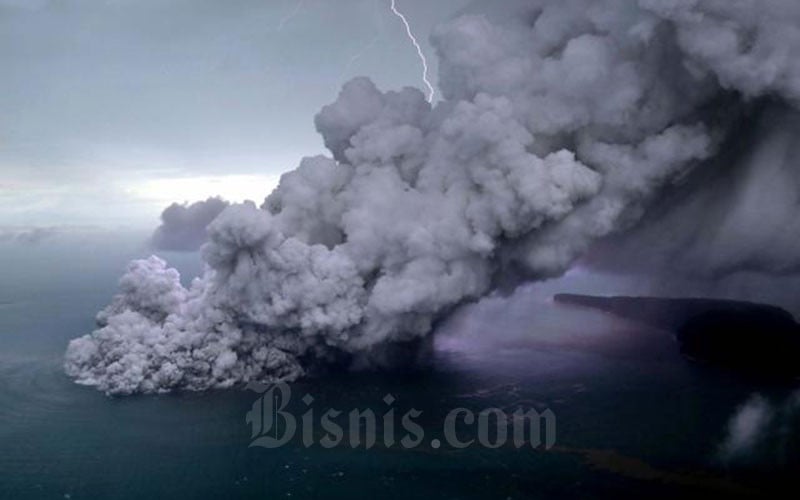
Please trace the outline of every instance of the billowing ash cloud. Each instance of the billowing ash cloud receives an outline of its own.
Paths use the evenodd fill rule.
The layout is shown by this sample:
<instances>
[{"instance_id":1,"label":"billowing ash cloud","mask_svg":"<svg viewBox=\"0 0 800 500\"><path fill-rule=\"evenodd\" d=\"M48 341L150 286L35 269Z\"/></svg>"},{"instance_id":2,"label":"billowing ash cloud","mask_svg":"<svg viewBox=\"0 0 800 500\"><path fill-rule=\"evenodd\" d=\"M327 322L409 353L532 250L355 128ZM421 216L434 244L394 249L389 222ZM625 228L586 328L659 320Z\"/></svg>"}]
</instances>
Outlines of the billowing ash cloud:
<instances>
[{"instance_id":1,"label":"billowing ash cloud","mask_svg":"<svg viewBox=\"0 0 800 500\"><path fill-rule=\"evenodd\" d=\"M151 239L151 246L156 250L197 251L207 239L206 227L230 204L218 197L211 197L204 201L200 201L190 204L183 204L173 203L162 212L161 217L162 223L155 231Z\"/></svg>"},{"instance_id":2,"label":"billowing ash cloud","mask_svg":"<svg viewBox=\"0 0 800 500\"><path fill-rule=\"evenodd\" d=\"M750 112L748 108L764 96L786 108L800 96L800 5L793 1L663 0L532 0L512 3L502 15L467 14L439 27L431 37L440 59L442 101L432 109L418 89L382 92L364 77L346 83L337 100L319 113L315 122L333 156L305 158L297 169L286 174L261 208L249 202L228 207L209 225L209 241L203 252L209 271L185 290L176 273L156 258L133 263L121 282L121 293L99 317L100 329L69 344L65 370L78 381L111 393L225 387L239 382L294 379L321 363L334 362L359 367L382 363L393 345L418 342L429 335L436 321L460 304L477 299L512 278L534 279L560 274L597 239L634 226L657 195L725 152L726 141Z\"/></svg>"}]
</instances>

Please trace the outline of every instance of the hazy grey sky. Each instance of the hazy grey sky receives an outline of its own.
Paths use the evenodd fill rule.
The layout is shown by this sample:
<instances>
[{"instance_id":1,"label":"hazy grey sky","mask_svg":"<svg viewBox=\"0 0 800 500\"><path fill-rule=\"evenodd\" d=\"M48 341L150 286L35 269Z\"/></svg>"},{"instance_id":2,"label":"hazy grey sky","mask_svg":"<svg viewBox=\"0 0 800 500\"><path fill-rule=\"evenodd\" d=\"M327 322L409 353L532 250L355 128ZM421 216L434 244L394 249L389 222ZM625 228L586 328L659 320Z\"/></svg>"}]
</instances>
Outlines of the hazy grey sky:
<instances>
[{"instance_id":1,"label":"hazy grey sky","mask_svg":"<svg viewBox=\"0 0 800 500\"><path fill-rule=\"evenodd\" d=\"M346 78L367 74L383 89L413 85L422 88L420 63L400 21L389 12L390 0L0 0L0 226L80 224L155 225L158 212L170 201L190 200L216 193L235 198L266 195L280 173L296 166L300 157L323 152L322 143L313 126L313 117L322 105L332 102ZM427 40L432 27L464 7L470 0L398 0L397 5L406 14L427 53L435 83L436 62Z\"/></svg>"}]
</instances>

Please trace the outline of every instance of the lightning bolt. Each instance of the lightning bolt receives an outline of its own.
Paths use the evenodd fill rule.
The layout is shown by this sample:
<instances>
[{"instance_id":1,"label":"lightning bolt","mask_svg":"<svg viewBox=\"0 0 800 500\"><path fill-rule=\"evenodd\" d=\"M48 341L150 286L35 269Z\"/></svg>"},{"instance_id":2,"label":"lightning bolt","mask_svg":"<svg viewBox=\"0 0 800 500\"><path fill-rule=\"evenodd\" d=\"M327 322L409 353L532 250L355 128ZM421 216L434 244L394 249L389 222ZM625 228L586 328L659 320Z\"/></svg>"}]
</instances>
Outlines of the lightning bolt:
<instances>
[{"instance_id":1,"label":"lightning bolt","mask_svg":"<svg viewBox=\"0 0 800 500\"><path fill-rule=\"evenodd\" d=\"M428 93L427 102L432 103L435 91L428 78L428 68L427 61L417 40L413 34L410 26L406 18L396 7L396 0L391 0L391 11L401 20L405 27L408 37L416 49L418 55L423 67L423 71L422 78L428 89Z\"/></svg>"}]
</instances>

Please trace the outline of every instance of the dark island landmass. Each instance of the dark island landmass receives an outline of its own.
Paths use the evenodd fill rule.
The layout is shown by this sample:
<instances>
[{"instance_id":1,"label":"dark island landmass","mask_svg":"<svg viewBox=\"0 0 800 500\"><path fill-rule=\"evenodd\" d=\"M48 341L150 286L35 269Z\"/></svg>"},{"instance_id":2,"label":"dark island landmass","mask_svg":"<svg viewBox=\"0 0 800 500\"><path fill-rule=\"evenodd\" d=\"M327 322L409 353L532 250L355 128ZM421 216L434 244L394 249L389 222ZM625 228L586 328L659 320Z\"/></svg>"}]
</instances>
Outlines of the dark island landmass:
<instances>
[{"instance_id":1,"label":"dark island landmass","mask_svg":"<svg viewBox=\"0 0 800 500\"><path fill-rule=\"evenodd\" d=\"M558 294L553 299L558 303L593 308L625 318L637 321L674 333L682 354L691 359L736 370L751 375L794 379L800 375L800 326L789 312L776 306L732 300L698 298L604 297L570 294Z\"/></svg>"}]
</instances>

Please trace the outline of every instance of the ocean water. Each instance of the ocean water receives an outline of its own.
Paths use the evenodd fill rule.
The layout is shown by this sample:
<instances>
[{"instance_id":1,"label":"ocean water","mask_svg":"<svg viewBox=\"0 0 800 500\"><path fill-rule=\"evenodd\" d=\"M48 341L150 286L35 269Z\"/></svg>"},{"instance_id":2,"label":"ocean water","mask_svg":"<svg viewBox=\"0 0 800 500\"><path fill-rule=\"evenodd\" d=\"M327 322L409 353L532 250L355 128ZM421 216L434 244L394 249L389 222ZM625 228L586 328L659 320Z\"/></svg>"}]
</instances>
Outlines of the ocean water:
<instances>
[{"instance_id":1,"label":"ocean water","mask_svg":"<svg viewBox=\"0 0 800 500\"><path fill-rule=\"evenodd\" d=\"M412 372L335 374L291 384L293 395L312 394L315 409L374 409L378 415L386 411L385 395L393 395L397 410L418 409L426 440L413 450L381 445L370 448L305 446L298 439L274 450L251 445L251 428L246 418L260 394L248 389L110 398L92 389L73 384L61 371L62 355L69 339L92 331L95 313L109 301L128 258L147 254L133 238L76 239L29 247L4 244L0 255L0 498L552 498L647 495L667 497L691 491L746 495L766 490L785 478L772 461L733 467L721 460L719 451L732 415L755 391L774 401L786 400L792 388L759 386L728 373L691 364L678 355L670 335L600 314L554 305L547 299L552 291L572 291L567 282L530 287L507 299L493 298L456 314L438 333L430 363ZM553 410L557 420L556 443L552 448L434 448L430 439L440 437L445 413L460 406L477 412L484 408ZM196 255L165 255L188 279L202 268ZM305 407L295 399L290 409L299 415Z\"/></svg>"}]
</instances>

